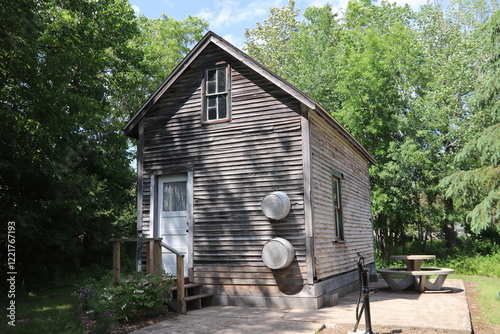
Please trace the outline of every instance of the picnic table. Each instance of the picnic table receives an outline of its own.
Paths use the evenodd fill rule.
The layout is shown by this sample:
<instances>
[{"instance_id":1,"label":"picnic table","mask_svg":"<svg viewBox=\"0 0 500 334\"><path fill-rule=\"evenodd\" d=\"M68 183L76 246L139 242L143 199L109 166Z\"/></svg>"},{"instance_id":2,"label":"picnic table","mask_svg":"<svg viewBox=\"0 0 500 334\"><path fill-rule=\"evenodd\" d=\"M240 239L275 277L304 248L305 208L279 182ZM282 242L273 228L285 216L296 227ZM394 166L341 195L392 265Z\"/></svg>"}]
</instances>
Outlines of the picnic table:
<instances>
[{"instance_id":1,"label":"picnic table","mask_svg":"<svg viewBox=\"0 0 500 334\"><path fill-rule=\"evenodd\" d=\"M434 255L395 255L390 257L391 259L396 260L403 260L407 266L408 271L409 270L419 270L424 260L431 260L436 258L436 256Z\"/></svg>"},{"instance_id":2,"label":"picnic table","mask_svg":"<svg viewBox=\"0 0 500 334\"><path fill-rule=\"evenodd\" d=\"M454 269L444 268L421 267L424 260L436 259L435 255L396 255L390 257L392 259L405 261L406 267L394 268L384 268L377 270L392 289L398 291L404 290L412 285L420 292L424 292L426 288L430 290L441 290L444 282L448 274L454 273ZM433 283L426 277L429 275L436 275L438 276ZM401 276L405 276L398 281L394 276Z\"/></svg>"}]
</instances>

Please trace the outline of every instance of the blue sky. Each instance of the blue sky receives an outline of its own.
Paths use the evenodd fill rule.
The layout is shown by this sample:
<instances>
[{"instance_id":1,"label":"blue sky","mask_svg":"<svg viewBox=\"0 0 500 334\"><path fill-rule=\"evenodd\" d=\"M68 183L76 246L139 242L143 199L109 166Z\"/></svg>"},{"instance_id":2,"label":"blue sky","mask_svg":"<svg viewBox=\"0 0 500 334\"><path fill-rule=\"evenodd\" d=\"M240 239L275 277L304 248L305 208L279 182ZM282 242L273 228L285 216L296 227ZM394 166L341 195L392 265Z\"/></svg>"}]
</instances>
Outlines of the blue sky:
<instances>
[{"instance_id":1,"label":"blue sky","mask_svg":"<svg viewBox=\"0 0 500 334\"><path fill-rule=\"evenodd\" d=\"M135 11L141 13L150 18L156 19L163 13L178 20L182 20L189 15L196 16L206 19L210 24L210 29L236 46L240 48L244 46L244 36L245 28L253 29L256 25L256 21L261 22L268 17L270 8L282 6L287 4L289 0L129 0ZM347 0L296 0L295 6L300 9L302 14L305 8L311 6L322 6L327 3L331 3L335 11L346 7ZM424 4L427 0L393 0L390 2L395 2L399 4L409 3L414 9L418 9L420 5Z\"/></svg>"}]
</instances>

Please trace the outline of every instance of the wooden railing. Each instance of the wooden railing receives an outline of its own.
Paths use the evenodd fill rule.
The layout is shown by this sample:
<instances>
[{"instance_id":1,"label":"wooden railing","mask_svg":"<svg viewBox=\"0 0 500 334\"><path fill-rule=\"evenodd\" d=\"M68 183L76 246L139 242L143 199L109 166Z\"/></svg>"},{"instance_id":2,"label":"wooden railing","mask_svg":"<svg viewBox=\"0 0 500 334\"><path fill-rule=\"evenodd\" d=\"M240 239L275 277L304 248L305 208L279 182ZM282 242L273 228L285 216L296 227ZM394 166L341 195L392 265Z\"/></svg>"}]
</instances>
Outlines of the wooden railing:
<instances>
[{"instance_id":1,"label":"wooden railing","mask_svg":"<svg viewBox=\"0 0 500 334\"><path fill-rule=\"evenodd\" d=\"M178 312L185 314L186 312L185 291L184 287L185 283L184 270L184 254L162 242L162 238L127 238L123 239L110 239L113 244L113 285L117 285L120 279L121 273L121 242L147 242L146 255L146 274L162 274L162 252L161 247L165 248L176 255L176 265L177 275L176 279L177 283L177 292Z\"/></svg>"}]
</instances>

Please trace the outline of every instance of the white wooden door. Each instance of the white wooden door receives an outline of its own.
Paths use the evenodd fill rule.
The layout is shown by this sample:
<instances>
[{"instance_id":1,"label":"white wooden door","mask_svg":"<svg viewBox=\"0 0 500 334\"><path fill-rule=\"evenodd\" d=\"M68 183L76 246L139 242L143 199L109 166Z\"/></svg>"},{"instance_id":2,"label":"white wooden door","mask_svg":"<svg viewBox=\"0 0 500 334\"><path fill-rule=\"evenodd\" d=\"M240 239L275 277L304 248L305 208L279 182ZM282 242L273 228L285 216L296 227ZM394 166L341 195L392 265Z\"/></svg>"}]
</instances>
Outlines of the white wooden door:
<instances>
[{"instance_id":1,"label":"white wooden door","mask_svg":"<svg viewBox=\"0 0 500 334\"><path fill-rule=\"evenodd\" d=\"M157 207L158 215L158 236L163 239L163 242L184 254L184 273L187 278L188 272L187 268L189 263L190 238L189 235L190 231L189 212L191 204L190 197L190 190L188 184L188 174L179 174L181 175L163 176L158 178L158 203ZM176 276L176 255L162 247L162 256L163 270L166 272Z\"/></svg>"}]
</instances>

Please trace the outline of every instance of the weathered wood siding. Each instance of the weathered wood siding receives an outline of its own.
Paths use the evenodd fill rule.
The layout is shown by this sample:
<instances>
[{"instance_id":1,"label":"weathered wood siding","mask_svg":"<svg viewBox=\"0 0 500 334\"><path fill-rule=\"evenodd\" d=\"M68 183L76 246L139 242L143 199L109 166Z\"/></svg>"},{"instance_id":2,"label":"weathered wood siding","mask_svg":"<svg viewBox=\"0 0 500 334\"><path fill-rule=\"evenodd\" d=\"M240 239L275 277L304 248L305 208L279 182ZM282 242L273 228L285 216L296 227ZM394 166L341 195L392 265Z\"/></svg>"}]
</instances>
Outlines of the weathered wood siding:
<instances>
[{"instance_id":1,"label":"weathered wood siding","mask_svg":"<svg viewBox=\"0 0 500 334\"><path fill-rule=\"evenodd\" d=\"M142 158L143 166L142 229L144 236L151 236L153 229L150 208L151 176L192 170L194 180L193 224L194 240L194 276L196 282L219 285L277 285L276 274L264 265L261 258L261 250L265 243L275 236L288 239L295 247L296 257L291 266L301 285L305 278L305 251L301 123L300 106L298 102L230 56L214 45L210 45L198 57L142 120L144 131ZM206 66L212 66L221 61L231 64L232 122L213 124L201 124L201 93L202 71ZM291 213L282 222L272 222L263 215L260 207L261 199L276 189L288 193L292 203Z\"/></svg>"},{"instance_id":2,"label":"weathered wood siding","mask_svg":"<svg viewBox=\"0 0 500 334\"><path fill-rule=\"evenodd\" d=\"M314 218L313 216L315 267L317 279L324 279L347 271L356 269L357 252L361 252L366 258L366 263L374 262L373 251L373 240L371 216L370 189L368 169L368 163L351 144L336 131L329 127L325 119L311 112L310 117L312 163L313 175L313 196ZM341 181L342 189L342 200L345 242L333 244L332 241L336 239L335 232L332 189L332 171L344 174Z\"/></svg>"}]
</instances>

